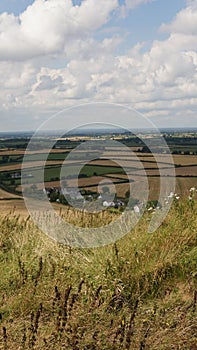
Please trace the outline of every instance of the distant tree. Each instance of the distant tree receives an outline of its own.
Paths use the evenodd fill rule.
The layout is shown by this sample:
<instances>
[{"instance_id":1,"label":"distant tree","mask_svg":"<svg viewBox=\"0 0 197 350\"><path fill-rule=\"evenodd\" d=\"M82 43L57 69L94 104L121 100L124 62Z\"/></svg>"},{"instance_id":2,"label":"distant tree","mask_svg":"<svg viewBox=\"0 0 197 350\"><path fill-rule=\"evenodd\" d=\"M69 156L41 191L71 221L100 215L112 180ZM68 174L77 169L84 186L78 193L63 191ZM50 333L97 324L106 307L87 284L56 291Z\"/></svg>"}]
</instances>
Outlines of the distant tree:
<instances>
[{"instance_id":1,"label":"distant tree","mask_svg":"<svg viewBox=\"0 0 197 350\"><path fill-rule=\"evenodd\" d=\"M7 155L3 155L2 157L2 161L3 163L7 163L9 160L9 156Z\"/></svg>"},{"instance_id":2,"label":"distant tree","mask_svg":"<svg viewBox=\"0 0 197 350\"><path fill-rule=\"evenodd\" d=\"M56 202L56 201L59 197L58 192L57 194L54 190L50 195L50 202Z\"/></svg>"},{"instance_id":3,"label":"distant tree","mask_svg":"<svg viewBox=\"0 0 197 350\"><path fill-rule=\"evenodd\" d=\"M125 193L125 197L128 198L129 198L130 195L130 191L129 190Z\"/></svg>"},{"instance_id":4,"label":"distant tree","mask_svg":"<svg viewBox=\"0 0 197 350\"><path fill-rule=\"evenodd\" d=\"M60 203L66 205L68 205L68 202L64 195L61 194L59 197Z\"/></svg>"},{"instance_id":5,"label":"distant tree","mask_svg":"<svg viewBox=\"0 0 197 350\"><path fill-rule=\"evenodd\" d=\"M149 150L148 146L143 146L141 152L144 153L150 153L150 148Z\"/></svg>"}]
</instances>

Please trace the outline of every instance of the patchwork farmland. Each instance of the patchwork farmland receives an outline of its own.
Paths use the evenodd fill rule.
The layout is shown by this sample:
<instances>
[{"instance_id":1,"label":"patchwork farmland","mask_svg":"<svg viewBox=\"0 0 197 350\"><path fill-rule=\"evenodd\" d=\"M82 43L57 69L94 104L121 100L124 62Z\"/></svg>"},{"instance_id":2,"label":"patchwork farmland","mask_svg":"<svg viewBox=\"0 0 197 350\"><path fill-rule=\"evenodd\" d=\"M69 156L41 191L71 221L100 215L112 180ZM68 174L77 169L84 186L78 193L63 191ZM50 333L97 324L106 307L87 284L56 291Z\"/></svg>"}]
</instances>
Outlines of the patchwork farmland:
<instances>
[{"instance_id":1,"label":"patchwork farmland","mask_svg":"<svg viewBox=\"0 0 197 350\"><path fill-rule=\"evenodd\" d=\"M160 189L160 176L167 176L173 165L169 161L169 154L166 154L166 150L161 150L158 148L155 156L141 147L137 147L129 141L129 149L120 147L120 149L109 147L104 148L102 152L102 157L99 157L96 151L83 152L81 149L77 151L72 159L66 158L70 151L79 143L77 137L76 140L69 143L58 148L52 148L49 153L46 146L47 143L43 140L43 149L27 150L20 148L21 144L12 140L12 147L7 147L0 148L0 200L1 208L10 208L15 207L22 198L21 175L21 168L23 162L23 187L27 194L33 191L42 192L44 188L58 188L65 187L69 190L77 185L80 191L87 193L99 193L101 186L107 188L109 194L115 191L117 197L124 199L128 195L129 191L133 198L137 197L141 185L142 191L147 180L149 193L148 200L157 200ZM188 152L188 145L184 152L183 145L177 145L173 144L172 153L176 177L176 192L182 196L188 195L188 190L193 186L197 186L197 158L193 144L192 151ZM93 159L87 162L87 153ZM42 179L44 173L44 179Z\"/></svg>"}]
</instances>

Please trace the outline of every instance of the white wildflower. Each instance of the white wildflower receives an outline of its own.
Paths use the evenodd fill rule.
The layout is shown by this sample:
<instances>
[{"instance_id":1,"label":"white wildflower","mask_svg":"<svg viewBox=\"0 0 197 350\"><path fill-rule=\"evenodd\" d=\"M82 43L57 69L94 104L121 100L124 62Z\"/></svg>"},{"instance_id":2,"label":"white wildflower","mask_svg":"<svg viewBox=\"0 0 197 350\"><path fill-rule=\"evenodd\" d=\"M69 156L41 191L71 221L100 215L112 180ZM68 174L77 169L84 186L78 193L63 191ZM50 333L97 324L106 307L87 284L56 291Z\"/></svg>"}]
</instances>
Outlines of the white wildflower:
<instances>
[{"instance_id":1,"label":"white wildflower","mask_svg":"<svg viewBox=\"0 0 197 350\"><path fill-rule=\"evenodd\" d=\"M191 192L195 192L196 190L195 186L194 188L193 186L192 189L191 187L189 191Z\"/></svg>"},{"instance_id":2,"label":"white wildflower","mask_svg":"<svg viewBox=\"0 0 197 350\"><path fill-rule=\"evenodd\" d=\"M136 214L140 213L140 210L138 206L136 204L134 207L134 211Z\"/></svg>"},{"instance_id":3,"label":"white wildflower","mask_svg":"<svg viewBox=\"0 0 197 350\"><path fill-rule=\"evenodd\" d=\"M149 207L148 210L149 211L153 210L153 207Z\"/></svg>"}]
</instances>

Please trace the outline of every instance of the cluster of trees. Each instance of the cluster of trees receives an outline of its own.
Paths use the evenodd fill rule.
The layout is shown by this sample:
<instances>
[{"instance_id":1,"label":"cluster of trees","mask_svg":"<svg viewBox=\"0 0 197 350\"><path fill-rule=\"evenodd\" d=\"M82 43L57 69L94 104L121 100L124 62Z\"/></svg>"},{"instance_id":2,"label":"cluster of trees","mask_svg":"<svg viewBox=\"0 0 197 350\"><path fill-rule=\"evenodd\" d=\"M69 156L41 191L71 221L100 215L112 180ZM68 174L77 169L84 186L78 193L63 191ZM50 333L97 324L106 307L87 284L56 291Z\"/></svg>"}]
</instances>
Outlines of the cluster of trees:
<instances>
[{"instance_id":1,"label":"cluster of trees","mask_svg":"<svg viewBox=\"0 0 197 350\"><path fill-rule=\"evenodd\" d=\"M0 164L5 164L11 162L16 162L14 163L18 162L22 162L22 160L23 156L15 157L17 156L13 157L8 155L2 155L0 158Z\"/></svg>"},{"instance_id":2,"label":"cluster of trees","mask_svg":"<svg viewBox=\"0 0 197 350\"><path fill-rule=\"evenodd\" d=\"M58 199L59 203L66 205L68 204L67 200L64 195L59 193L55 191L54 191L52 192L51 192L49 196L50 200L50 202L57 202Z\"/></svg>"},{"instance_id":3,"label":"cluster of trees","mask_svg":"<svg viewBox=\"0 0 197 350\"><path fill-rule=\"evenodd\" d=\"M172 154L177 155L175 154L182 155L197 155L197 151L182 150L174 150L173 149Z\"/></svg>"}]
</instances>

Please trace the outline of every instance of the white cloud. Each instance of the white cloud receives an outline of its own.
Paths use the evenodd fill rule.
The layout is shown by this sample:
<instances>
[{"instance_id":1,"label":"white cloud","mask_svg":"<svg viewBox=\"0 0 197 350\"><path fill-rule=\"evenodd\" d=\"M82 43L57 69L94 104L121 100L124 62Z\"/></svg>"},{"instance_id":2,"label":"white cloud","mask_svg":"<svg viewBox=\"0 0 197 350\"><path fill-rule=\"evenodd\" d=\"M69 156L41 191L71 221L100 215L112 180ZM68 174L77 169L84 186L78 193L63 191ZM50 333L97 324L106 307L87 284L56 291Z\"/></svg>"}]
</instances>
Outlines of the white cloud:
<instances>
[{"instance_id":1,"label":"white cloud","mask_svg":"<svg viewBox=\"0 0 197 350\"><path fill-rule=\"evenodd\" d=\"M172 23L168 24L162 24L160 28L161 31L165 32L165 31L169 32L185 34L192 35L197 35L197 5L196 0L194 4L194 1L192 6L192 4L178 13Z\"/></svg>"},{"instance_id":2,"label":"white cloud","mask_svg":"<svg viewBox=\"0 0 197 350\"><path fill-rule=\"evenodd\" d=\"M48 75L44 75L40 77L40 81L36 88L37 91L45 90L49 90L53 89L57 87L60 87L60 84L63 82L62 77L59 76L59 77L53 79L49 76Z\"/></svg>"},{"instance_id":3,"label":"white cloud","mask_svg":"<svg viewBox=\"0 0 197 350\"><path fill-rule=\"evenodd\" d=\"M0 56L2 60L6 58L14 61L0 62L1 75L0 80L0 104L4 110L26 110L29 114L39 116L44 112L47 117L51 111L58 110L77 103L95 101L106 101L127 104L145 113L147 117L157 119L157 115L168 123L176 115L176 121L184 116L183 110L190 115L190 120L195 118L195 111L197 107L197 37L196 26L197 7L190 5L181 11L170 24L163 25L161 29L169 31L169 37L163 40L155 40L147 51L143 48L143 43L139 43L123 55L114 53L122 39L118 36L107 37L102 40L98 41L93 36L94 31L101 27L108 19L111 12L117 7L117 1L91 0L84 1L81 6L73 6L72 1L58 0L36 0L19 18L6 14L0 15ZM143 1L127 1L127 6L136 6ZM54 53L56 68L50 59ZM22 62L16 62L19 58Z\"/></svg>"},{"instance_id":4,"label":"white cloud","mask_svg":"<svg viewBox=\"0 0 197 350\"><path fill-rule=\"evenodd\" d=\"M11 14L4 13L0 15L0 60L25 60L29 58L43 56L63 52L67 44L77 38L81 38L95 30L107 22L112 11L118 7L118 0L98 0L87 0L82 2L81 6L73 6L72 0L35 0L35 2L30 6L18 17Z\"/></svg>"}]
</instances>

